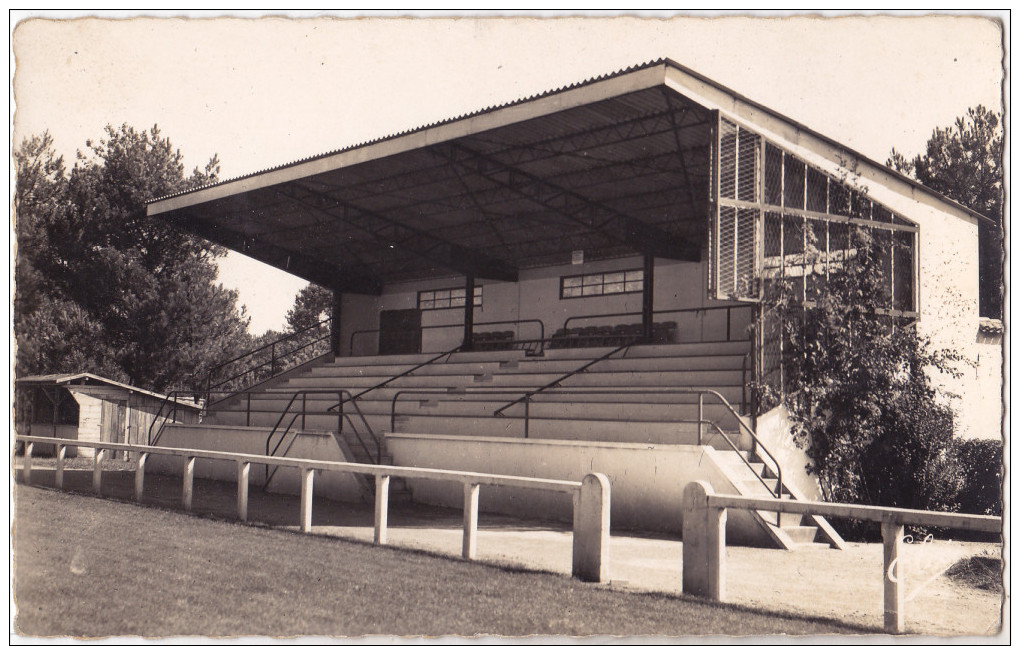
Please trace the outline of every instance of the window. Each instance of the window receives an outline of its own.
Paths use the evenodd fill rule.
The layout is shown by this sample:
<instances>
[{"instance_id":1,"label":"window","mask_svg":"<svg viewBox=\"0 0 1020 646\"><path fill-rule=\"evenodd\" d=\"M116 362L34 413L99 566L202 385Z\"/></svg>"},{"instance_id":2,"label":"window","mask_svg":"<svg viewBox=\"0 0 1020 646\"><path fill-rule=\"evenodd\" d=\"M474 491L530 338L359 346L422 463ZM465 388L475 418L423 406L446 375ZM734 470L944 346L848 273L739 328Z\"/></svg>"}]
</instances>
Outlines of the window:
<instances>
[{"instance_id":1,"label":"window","mask_svg":"<svg viewBox=\"0 0 1020 646\"><path fill-rule=\"evenodd\" d=\"M611 272L561 277L560 299L639 292L643 290L643 269Z\"/></svg>"},{"instance_id":2,"label":"window","mask_svg":"<svg viewBox=\"0 0 1020 646\"><path fill-rule=\"evenodd\" d=\"M465 306L465 288L452 288L454 289L432 290L418 292L418 309L423 310L448 309L453 308L461 308ZM477 285L474 289L474 296L473 303L476 308L482 305L482 287Z\"/></svg>"}]
</instances>

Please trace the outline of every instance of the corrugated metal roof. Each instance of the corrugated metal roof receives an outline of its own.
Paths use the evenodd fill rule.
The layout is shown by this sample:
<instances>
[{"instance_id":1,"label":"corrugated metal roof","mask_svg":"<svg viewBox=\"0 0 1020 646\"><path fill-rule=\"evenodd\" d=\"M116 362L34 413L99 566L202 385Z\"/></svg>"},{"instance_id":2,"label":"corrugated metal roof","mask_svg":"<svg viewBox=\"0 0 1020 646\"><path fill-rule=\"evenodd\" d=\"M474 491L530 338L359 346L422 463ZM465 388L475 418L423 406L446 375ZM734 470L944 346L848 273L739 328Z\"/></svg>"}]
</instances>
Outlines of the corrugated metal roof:
<instances>
[{"instance_id":1,"label":"corrugated metal roof","mask_svg":"<svg viewBox=\"0 0 1020 646\"><path fill-rule=\"evenodd\" d=\"M811 128L733 90L667 57L663 57L574 83L420 126L276 166L152 199L145 203L149 204L200 191L310 162L434 128L443 125L475 117L617 77L661 65L672 67L728 94L734 98L785 122L815 137L829 145L842 149L868 164L946 203L986 222L996 224L994 220L937 192L914 179L906 176L866 156ZM551 128L567 126L557 115L548 115L545 120Z\"/></svg>"}]
</instances>

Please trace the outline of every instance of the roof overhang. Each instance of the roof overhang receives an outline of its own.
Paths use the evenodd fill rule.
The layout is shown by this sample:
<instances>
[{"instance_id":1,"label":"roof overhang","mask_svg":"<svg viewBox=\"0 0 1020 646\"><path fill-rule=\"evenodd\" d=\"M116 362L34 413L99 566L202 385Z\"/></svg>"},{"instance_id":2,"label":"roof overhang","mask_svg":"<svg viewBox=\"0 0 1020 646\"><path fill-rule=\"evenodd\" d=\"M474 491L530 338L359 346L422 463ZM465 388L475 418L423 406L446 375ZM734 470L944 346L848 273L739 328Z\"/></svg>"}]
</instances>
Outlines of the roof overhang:
<instances>
[{"instance_id":1,"label":"roof overhang","mask_svg":"<svg viewBox=\"0 0 1020 646\"><path fill-rule=\"evenodd\" d=\"M671 61L665 59L515 102L261 172L154 200L148 204L148 214L307 279L341 291L379 293L384 283L465 273L483 279L515 281L522 268L567 263L573 250L584 250L587 259L639 254L698 261L705 240L710 176L710 147L715 110L720 110L784 144L807 146L815 157L832 161L853 157L885 181L912 193L920 192L967 217L984 218L820 134Z\"/></svg>"}]
</instances>

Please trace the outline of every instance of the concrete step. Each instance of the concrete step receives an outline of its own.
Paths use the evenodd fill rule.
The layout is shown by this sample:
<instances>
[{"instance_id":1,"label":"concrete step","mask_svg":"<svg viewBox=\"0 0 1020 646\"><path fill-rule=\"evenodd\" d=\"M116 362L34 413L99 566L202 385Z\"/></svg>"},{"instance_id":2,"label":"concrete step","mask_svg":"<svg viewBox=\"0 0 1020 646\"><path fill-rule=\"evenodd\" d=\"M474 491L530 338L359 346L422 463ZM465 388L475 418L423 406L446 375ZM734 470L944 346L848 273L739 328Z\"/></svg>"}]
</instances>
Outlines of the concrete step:
<instances>
[{"instance_id":1,"label":"concrete step","mask_svg":"<svg viewBox=\"0 0 1020 646\"><path fill-rule=\"evenodd\" d=\"M527 436L532 439L546 439L686 445L697 445L697 425L690 423L636 422L616 420L533 419L528 423ZM410 434L463 435L521 438L525 437L525 424L523 419L512 419L485 417L438 416L401 416L397 418L393 432ZM710 433L703 436L705 444L720 450L729 449L728 443L717 433ZM730 440L739 446L739 435L735 433L726 433Z\"/></svg>"},{"instance_id":2,"label":"concrete step","mask_svg":"<svg viewBox=\"0 0 1020 646\"><path fill-rule=\"evenodd\" d=\"M571 396L568 391L561 394L538 395L529 405L530 415L535 418L566 419L578 418L665 422L697 420L698 412L697 403L678 404L669 402L614 402L612 393L602 397L587 395ZM516 395L466 395L456 400L454 395L446 394L433 397L426 395L409 395L401 398L397 405L397 414L429 414L459 416L465 415L480 416L492 415L496 411L515 399ZM736 428L736 422L722 406L705 404L703 411L706 419L714 421L724 428L731 427ZM526 405L519 403L504 411L503 416L510 418L523 417Z\"/></svg>"},{"instance_id":3,"label":"concrete step","mask_svg":"<svg viewBox=\"0 0 1020 646\"><path fill-rule=\"evenodd\" d=\"M745 362L745 354L726 354L709 356L696 355L686 356L657 356L641 357L629 356L622 358L614 357L600 361L586 370L593 372L617 372L621 371L636 372L660 371L709 370L741 370ZM520 361L516 372L529 373L535 372L564 374L584 365L588 361L573 359L529 359Z\"/></svg>"},{"instance_id":4,"label":"concrete step","mask_svg":"<svg viewBox=\"0 0 1020 646\"><path fill-rule=\"evenodd\" d=\"M797 544L810 544L815 542L819 530L816 526L798 525L788 525L784 523L780 528L784 532Z\"/></svg>"},{"instance_id":5,"label":"concrete step","mask_svg":"<svg viewBox=\"0 0 1020 646\"><path fill-rule=\"evenodd\" d=\"M685 386L713 387L718 386L742 386L743 376L740 370L690 370L674 372L626 372L588 371L570 376L561 383L567 386L582 387L586 386L597 387L622 386L624 387ZM494 374L491 384L495 386L522 387L544 386L560 375L543 376L539 378L534 374Z\"/></svg>"},{"instance_id":6,"label":"concrete step","mask_svg":"<svg viewBox=\"0 0 1020 646\"><path fill-rule=\"evenodd\" d=\"M338 357L331 363L342 366L377 365L402 366L406 369L423 362L442 353L440 352L430 352L432 353L392 355L372 355L348 357ZM506 361L524 358L525 354L524 350L507 350L503 351L484 351L464 353L453 353L448 359L440 360L452 363L478 361ZM393 373L398 373L402 370L394 370Z\"/></svg>"}]
</instances>

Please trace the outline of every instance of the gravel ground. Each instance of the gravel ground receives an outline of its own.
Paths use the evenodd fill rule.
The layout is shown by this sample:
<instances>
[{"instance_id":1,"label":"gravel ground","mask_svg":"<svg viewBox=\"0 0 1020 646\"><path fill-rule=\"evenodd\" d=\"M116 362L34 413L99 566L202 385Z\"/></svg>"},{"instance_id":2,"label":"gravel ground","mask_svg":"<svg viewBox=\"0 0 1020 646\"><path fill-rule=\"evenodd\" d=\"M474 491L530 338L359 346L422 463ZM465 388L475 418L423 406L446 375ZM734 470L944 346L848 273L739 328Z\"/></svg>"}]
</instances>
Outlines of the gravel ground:
<instances>
[{"instance_id":1,"label":"gravel ground","mask_svg":"<svg viewBox=\"0 0 1020 646\"><path fill-rule=\"evenodd\" d=\"M851 543L845 551L810 548L792 551L728 546L727 551L726 601L742 606L814 615L877 628L882 627L882 545ZM961 558L983 554L1001 556L999 544L937 541L901 546L906 590L906 623L908 631L933 635L990 635L1000 632L1003 595L956 582L943 573ZM568 525L482 514L479 521L478 558L483 561L527 569L570 574L571 537ZM682 542L666 536L613 534L610 546L612 587L640 591L680 592ZM456 556L461 550L461 516L460 511L391 502L389 544ZM373 508L369 505L315 499L312 531L370 542L372 538ZM294 496L266 494L252 486L249 496L249 522L296 530L298 525L298 499ZM224 518L234 518L235 484L196 479L193 513ZM147 474L146 501L159 506L180 507L180 478ZM129 499L133 493L133 473L122 471L104 477L104 496ZM91 459L83 470L68 467L64 485L73 490L91 490ZM33 461L33 482L45 486L52 484L52 471L40 461Z\"/></svg>"}]
</instances>

